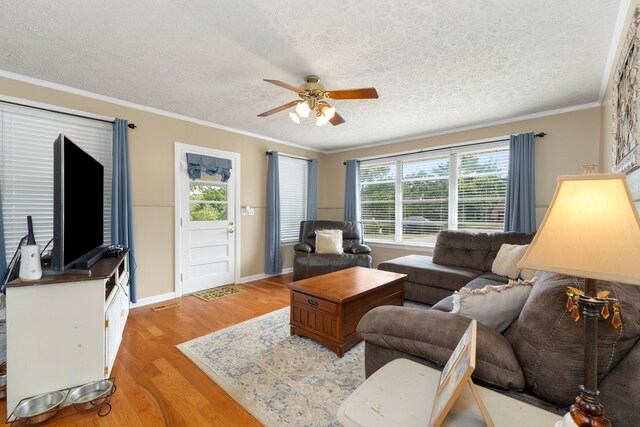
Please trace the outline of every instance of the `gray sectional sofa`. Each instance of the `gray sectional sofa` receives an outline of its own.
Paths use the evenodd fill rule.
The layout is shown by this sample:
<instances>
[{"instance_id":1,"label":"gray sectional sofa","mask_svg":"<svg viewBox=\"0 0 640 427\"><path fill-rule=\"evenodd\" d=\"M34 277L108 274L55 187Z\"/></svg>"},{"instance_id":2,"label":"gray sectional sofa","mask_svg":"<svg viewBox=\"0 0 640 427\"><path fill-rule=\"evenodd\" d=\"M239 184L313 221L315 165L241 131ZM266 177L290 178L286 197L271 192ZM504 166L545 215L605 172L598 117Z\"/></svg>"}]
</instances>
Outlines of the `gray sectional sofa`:
<instances>
[{"instance_id":1,"label":"gray sectional sofa","mask_svg":"<svg viewBox=\"0 0 640 427\"><path fill-rule=\"evenodd\" d=\"M484 284L491 282L508 283L508 278L491 273L492 264L502 244L522 245L530 243L535 234L509 232L501 233L471 233L455 231L443 231L438 234L433 256L411 255L380 263L378 269L393 272L407 274L404 291L406 299L432 305L449 296L475 279L479 279L475 285Z\"/></svg>"},{"instance_id":2,"label":"gray sectional sofa","mask_svg":"<svg viewBox=\"0 0 640 427\"><path fill-rule=\"evenodd\" d=\"M404 290L406 298L436 304L431 309L387 306L375 308L363 317L357 328L358 334L365 342L365 368L367 377L390 361L399 358L407 358L435 368L444 366L471 319L450 312L452 308L452 297L446 295L463 286L477 290L487 284L507 283L508 279L490 273L493 258L502 243L527 243L532 236L500 233L492 236L457 232L443 232L439 238L433 258L410 256L382 264L385 269L408 274L409 288ZM483 324L478 324L477 358L473 381L525 402L561 414L565 413L576 396L583 379L583 323L573 321L566 309L566 286L582 287L582 279L538 272L531 292L518 318L501 334ZM608 290L621 301L623 326L615 330L610 324L611 318L599 321L598 364L600 397L607 415L614 426L637 426L640 417L640 287L599 282L599 289ZM446 261L456 265L442 265Z\"/></svg>"}]
</instances>

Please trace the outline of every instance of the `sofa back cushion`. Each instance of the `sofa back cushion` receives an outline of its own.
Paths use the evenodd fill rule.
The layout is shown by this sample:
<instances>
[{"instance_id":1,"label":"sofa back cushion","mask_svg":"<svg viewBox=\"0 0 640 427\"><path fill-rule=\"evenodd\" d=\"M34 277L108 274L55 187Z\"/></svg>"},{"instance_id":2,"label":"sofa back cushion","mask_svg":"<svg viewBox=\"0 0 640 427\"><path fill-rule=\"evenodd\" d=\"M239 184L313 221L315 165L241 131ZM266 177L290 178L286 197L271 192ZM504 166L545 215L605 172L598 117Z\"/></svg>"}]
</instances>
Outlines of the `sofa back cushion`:
<instances>
[{"instance_id":1,"label":"sofa back cushion","mask_svg":"<svg viewBox=\"0 0 640 427\"><path fill-rule=\"evenodd\" d=\"M341 230L342 234L342 238L343 252L350 253L353 246L364 242L363 237L364 235L362 223L354 221L353 222L335 221L320 220L318 221L301 221L299 239L300 243L308 243L315 251L316 239L316 230Z\"/></svg>"},{"instance_id":2,"label":"sofa back cushion","mask_svg":"<svg viewBox=\"0 0 640 427\"><path fill-rule=\"evenodd\" d=\"M484 271L491 271L485 268L486 265L485 260L490 248L490 241L489 234L485 233L473 233L457 231L441 231L437 237L433 257L433 262L437 264L461 267Z\"/></svg>"},{"instance_id":3,"label":"sofa back cushion","mask_svg":"<svg viewBox=\"0 0 640 427\"><path fill-rule=\"evenodd\" d=\"M447 230L438 233L433 256L433 262L437 264L468 268L486 272L491 270L493 262L503 243L515 245L529 244L533 238L534 234L513 232L477 233Z\"/></svg>"},{"instance_id":4,"label":"sofa back cushion","mask_svg":"<svg viewBox=\"0 0 640 427\"><path fill-rule=\"evenodd\" d=\"M565 407L572 404L579 391L579 385L583 384L584 351L583 347L584 323L582 316L577 322L573 321L566 309L566 286L584 289L583 280L549 273L539 273L530 295L518 319L507 331L505 335L512 345L523 370L527 386L535 395L560 407ZM598 325L598 381L605 377L627 354L640 338L640 288L635 286L598 282L598 291L609 290L612 297L619 298L621 302L621 316L623 324L619 329L613 329L610 316L607 320L600 318Z\"/></svg>"}]
</instances>

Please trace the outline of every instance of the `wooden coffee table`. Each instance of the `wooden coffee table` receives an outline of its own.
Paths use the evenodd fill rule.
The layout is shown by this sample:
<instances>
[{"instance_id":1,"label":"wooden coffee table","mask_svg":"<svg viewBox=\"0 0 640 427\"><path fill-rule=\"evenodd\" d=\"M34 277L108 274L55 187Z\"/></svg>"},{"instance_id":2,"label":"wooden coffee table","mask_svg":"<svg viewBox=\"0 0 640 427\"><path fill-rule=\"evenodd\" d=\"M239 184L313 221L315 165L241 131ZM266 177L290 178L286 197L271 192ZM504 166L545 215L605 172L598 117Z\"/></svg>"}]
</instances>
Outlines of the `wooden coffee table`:
<instances>
[{"instance_id":1,"label":"wooden coffee table","mask_svg":"<svg viewBox=\"0 0 640 427\"><path fill-rule=\"evenodd\" d=\"M362 316L373 308L384 305L404 305L403 286L406 275L360 267L356 267L294 282L288 285L291 290L291 335L295 334L311 338L325 345L340 357L349 349L359 341L355 330Z\"/></svg>"}]
</instances>

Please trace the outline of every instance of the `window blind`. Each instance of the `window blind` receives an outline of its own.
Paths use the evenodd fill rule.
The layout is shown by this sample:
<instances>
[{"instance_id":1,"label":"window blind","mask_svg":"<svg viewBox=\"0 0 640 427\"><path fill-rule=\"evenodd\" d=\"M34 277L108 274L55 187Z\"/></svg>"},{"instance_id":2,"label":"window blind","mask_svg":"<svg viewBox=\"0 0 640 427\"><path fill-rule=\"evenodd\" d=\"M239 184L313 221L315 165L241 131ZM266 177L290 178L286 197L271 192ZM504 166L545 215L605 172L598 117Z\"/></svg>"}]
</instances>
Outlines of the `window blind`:
<instances>
[{"instance_id":1,"label":"window blind","mask_svg":"<svg viewBox=\"0 0 640 427\"><path fill-rule=\"evenodd\" d=\"M457 191L458 196L457 205L458 210L457 215L458 229L462 230L483 231L502 231L504 226L504 219L508 172L509 152L508 148L463 153L458 156Z\"/></svg>"},{"instance_id":2,"label":"window blind","mask_svg":"<svg viewBox=\"0 0 640 427\"><path fill-rule=\"evenodd\" d=\"M280 209L281 221L281 241L297 241L299 237L300 222L306 219L307 191L308 167L308 160L279 156Z\"/></svg>"},{"instance_id":3,"label":"window blind","mask_svg":"<svg viewBox=\"0 0 640 427\"><path fill-rule=\"evenodd\" d=\"M61 132L104 166L104 243L110 243L112 154L112 125L94 120L73 117L56 113L0 104L0 188L2 195L2 202L7 263L15 251L20 240L27 233L26 216L32 215L36 240L42 247L53 237L53 142Z\"/></svg>"}]
</instances>

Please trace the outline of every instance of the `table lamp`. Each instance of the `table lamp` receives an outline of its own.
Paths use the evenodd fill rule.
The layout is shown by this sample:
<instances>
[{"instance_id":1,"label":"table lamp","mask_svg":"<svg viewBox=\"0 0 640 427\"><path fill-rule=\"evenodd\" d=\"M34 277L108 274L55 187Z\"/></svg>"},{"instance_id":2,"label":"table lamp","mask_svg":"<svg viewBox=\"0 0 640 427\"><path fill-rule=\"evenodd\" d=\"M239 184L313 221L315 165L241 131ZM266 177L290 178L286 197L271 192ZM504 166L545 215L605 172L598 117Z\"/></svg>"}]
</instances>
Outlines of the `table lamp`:
<instances>
[{"instance_id":1,"label":"table lamp","mask_svg":"<svg viewBox=\"0 0 640 427\"><path fill-rule=\"evenodd\" d=\"M572 305L574 301L583 308L585 365L584 370L584 381L579 394L567 415L557 426L585 426L602 427L611 425L598 398L597 379L597 339L598 317L602 314L606 318L609 314L608 307L611 301L614 312L613 327L620 326L619 303L607 297L607 292L598 293L596 279L635 285L640 285L640 218L634 203L624 174L586 174L559 177L555 194L545 217L529 248L519 263L520 267L562 274L584 278L585 292L575 289L567 291L569 296L568 309L572 309L574 321L579 317L578 309Z\"/></svg>"}]
</instances>

